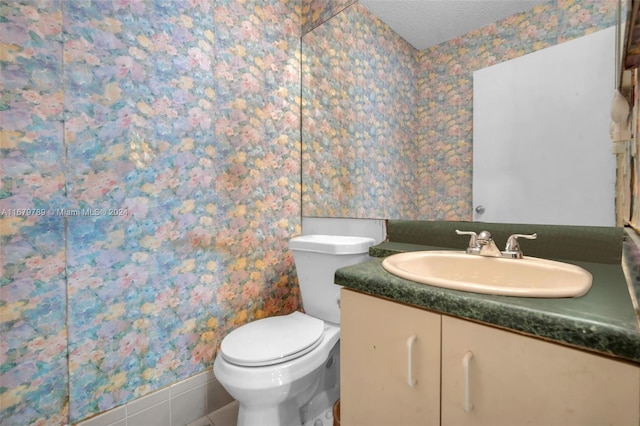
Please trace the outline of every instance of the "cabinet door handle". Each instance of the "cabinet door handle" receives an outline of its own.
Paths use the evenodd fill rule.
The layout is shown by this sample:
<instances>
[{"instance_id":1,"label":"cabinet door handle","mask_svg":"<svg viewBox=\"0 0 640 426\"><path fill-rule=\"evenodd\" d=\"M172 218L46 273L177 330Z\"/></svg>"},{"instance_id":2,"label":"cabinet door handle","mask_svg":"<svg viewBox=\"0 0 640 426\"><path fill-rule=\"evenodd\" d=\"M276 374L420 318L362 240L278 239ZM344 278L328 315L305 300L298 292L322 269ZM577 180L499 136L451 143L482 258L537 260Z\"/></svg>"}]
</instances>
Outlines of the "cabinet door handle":
<instances>
[{"instance_id":1,"label":"cabinet door handle","mask_svg":"<svg viewBox=\"0 0 640 426\"><path fill-rule=\"evenodd\" d=\"M414 387L417 382L413 377L413 365L412 359L414 342L415 342L417 338L414 334L407 339L407 383L409 387Z\"/></svg>"},{"instance_id":2,"label":"cabinet door handle","mask_svg":"<svg viewBox=\"0 0 640 426\"><path fill-rule=\"evenodd\" d=\"M465 412L469 412L473 409L473 405L470 400L470 362L473 357L473 353L469 351L464 356L462 362L463 369L464 375L464 408Z\"/></svg>"}]
</instances>

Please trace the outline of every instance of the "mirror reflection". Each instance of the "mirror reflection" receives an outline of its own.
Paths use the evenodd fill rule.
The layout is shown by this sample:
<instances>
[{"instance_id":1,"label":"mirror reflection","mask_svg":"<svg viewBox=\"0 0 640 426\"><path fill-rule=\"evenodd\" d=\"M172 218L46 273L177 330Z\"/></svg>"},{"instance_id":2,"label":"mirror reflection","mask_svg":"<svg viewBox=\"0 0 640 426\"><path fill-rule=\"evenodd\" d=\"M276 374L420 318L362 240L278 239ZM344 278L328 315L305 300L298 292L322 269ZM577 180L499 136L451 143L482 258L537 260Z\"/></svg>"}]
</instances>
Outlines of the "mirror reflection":
<instances>
[{"instance_id":1,"label":"mirror reflection","mask_svg":"<svg viewBox=\"0 0 640 426\"><path fill-rule=\"evenodd\" d=\"M302 131L303 155L303 215L322 217L384 218L443 220L472 220L473 110L473 72L497 64L614 26L616 22L616 2L597 2L582 0L571 2L544 2L419 51L361 3L355 2L303 36L303 70ZM386 2L408 7L412 2Z\"/></svg>"}]
</instances>

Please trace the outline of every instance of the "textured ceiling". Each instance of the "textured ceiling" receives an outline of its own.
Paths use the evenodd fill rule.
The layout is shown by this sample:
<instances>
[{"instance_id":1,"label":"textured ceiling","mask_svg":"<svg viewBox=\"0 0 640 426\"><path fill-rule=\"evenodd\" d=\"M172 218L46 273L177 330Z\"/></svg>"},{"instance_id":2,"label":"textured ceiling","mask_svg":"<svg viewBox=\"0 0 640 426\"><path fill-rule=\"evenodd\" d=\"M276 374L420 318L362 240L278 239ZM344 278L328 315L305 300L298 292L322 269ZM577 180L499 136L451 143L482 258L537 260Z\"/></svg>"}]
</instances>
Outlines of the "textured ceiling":
<instances>
[{"instance_id":1,"label":"textured ceiling","mask_svg":"<svg viewBox=\"0 0 640 426\"><path fill-rule=\"evenodd\" d=\"M383 21L402 37L419 50L441 43L514 14L530 9L536 5L550 0L359 0L367 9Z\"/></svg>"}]
</instances>

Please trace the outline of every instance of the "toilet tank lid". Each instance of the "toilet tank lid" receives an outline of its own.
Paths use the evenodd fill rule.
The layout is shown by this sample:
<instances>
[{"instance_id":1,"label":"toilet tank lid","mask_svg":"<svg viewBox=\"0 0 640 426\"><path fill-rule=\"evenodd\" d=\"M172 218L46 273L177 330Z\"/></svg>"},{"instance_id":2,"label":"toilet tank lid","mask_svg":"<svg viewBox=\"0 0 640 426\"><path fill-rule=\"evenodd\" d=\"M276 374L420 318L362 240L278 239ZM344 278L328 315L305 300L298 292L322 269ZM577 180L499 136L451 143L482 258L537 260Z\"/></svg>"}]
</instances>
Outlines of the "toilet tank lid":
<instances>
[{"instance_id":1,"label":"toilet tank lid","mask_svg":"<svg viewBox=\"0 0 640 426\"><path fill-rule=\"evenodd\" d=\"M305 235L292 238L289 243L289 248L292 250L314 252L339 255L344 254L354 254L367 253L370 247L375 244L375 240L369 237L328 235Z\"/></svg>"}]
</instances>

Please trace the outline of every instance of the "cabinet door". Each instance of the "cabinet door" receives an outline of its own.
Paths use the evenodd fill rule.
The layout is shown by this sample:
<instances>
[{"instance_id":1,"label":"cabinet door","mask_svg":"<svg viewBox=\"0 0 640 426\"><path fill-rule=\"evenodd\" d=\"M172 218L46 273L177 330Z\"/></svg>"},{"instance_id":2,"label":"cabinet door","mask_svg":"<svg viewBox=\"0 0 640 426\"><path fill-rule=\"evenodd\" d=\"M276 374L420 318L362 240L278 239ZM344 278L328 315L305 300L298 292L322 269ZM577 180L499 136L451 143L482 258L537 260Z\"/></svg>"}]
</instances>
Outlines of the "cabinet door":
<instances>
[{"instance_id":1,"label":"cabinet door","mask_svg":"<svg viewBox=\"0 0 640 426\"><path fill-rule=\"evenodd\" d=\"M449 317L442 317L442 425L468 425L638 425L640 413L640 368L585 352L517 334Z\"/></svg>"},{"instance_id":2,"label":"cabinet door","mask_svg":"<svg viewBox=\"0 0 640 426\"><path fill-rule=\"evenodd\" d=\"M440 425L440 315L393 302L343 289L341 299L341 424L347 426L387 426Z\"/></svg>"}]
</instances>

